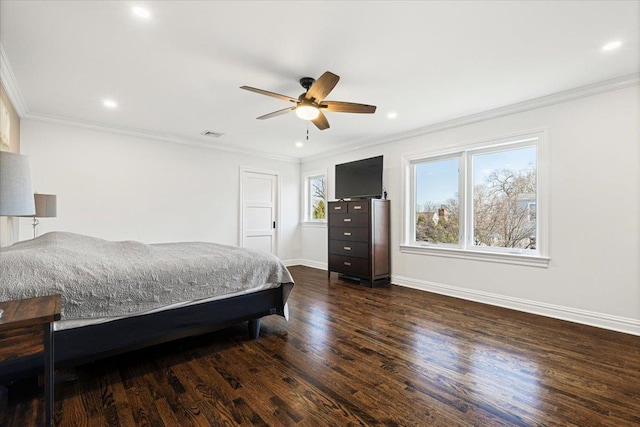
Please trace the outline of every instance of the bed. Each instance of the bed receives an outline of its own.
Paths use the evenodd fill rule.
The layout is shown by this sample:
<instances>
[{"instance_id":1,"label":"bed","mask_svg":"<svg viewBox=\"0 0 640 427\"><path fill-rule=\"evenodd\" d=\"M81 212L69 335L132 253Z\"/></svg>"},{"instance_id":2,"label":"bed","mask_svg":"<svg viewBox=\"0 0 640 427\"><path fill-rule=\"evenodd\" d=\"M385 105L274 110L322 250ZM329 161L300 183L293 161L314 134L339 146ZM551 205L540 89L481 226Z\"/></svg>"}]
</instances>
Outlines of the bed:
<instances>
[{"instance_id":1,"label":"bed","mask_svg":"<svg viewBox=\"0 0 640 427\"><path fill-rule=\"evenodd\" d=\"M134 241L114 242L73 233L52 232L31 240L20 242L0 250L0 301L55 294L62 295L61 320L54 323L55 357L56 367L70 367L114 355L189 336L201 334L247 321L251 338L258 338L262 316L276 314L288 318L287 300L295 282L284 265L275 255L216 243L193 242L149 245ZM0 384L36 373L42 369L42 354L16 360L0 362Z\"/></svg>"}]
</instances>

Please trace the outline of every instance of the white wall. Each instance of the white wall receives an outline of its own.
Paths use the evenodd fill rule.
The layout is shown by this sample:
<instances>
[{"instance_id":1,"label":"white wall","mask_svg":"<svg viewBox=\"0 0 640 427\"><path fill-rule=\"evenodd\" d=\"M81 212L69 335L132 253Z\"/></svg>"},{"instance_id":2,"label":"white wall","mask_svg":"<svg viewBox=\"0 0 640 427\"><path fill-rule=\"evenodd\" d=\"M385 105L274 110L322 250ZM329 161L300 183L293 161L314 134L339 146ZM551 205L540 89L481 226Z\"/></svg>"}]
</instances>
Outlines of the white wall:
<instances>
[{"instance_id":1,"label":"white wall","mask_svg":"<svg viewBox=\"0 0 640 427\"><path fill-rule=\"evenodd\" d=\"M384 179L392 205L392 276L395 283L623 331L640 334L640 87L635 86L589 97L368 148L346 154L304 162L301 172L329 168L329 196L334 196L334 164L384 154ZM401 158L403 154L507 135L542 128L548 129L550 146L550 263L548 268L531 267L403 253L398 250L402 234L401 211ZM301 258L310 265L327 265L326 229L301 228Z\"/></svg>"},{"instance_id":2,"label":"white wall","mask_svg":"<svg viewBox=\"0 0 640 427\"><path fill-rule=\"evenodd\" d=\"M281 180L280 257L284 260L297 258L299 249L298 223L299 219L299 163L267 159L230 152L130 136L53 123L22 119L21 152L30 156L34 187L36 192L56 194L58 198L57 218L41 218L38 230L39 235L52 230L75 232L113 240L136 240L149 243L183 241L210 241L233 245L238 245L239 225L239 171L241 166L279 171ZM28 219L22 219L19 238L27 239L32 237L32 229Z\"/></svg>"}]
</instances>

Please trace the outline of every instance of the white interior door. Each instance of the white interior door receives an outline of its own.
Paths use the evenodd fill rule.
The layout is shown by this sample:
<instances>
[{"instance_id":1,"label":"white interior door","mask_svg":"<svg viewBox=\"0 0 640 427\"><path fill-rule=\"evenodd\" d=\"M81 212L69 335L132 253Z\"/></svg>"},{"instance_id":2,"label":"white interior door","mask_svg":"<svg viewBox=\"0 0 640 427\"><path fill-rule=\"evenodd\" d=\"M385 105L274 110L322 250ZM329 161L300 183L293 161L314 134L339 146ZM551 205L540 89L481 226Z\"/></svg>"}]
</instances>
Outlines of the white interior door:
<instances>
[{"instance_id":1,"label":"white interior door","mask_svg":"<svg viewBox=\"0 0 640 427\"><path fill-rule=\"evenodd\" d=\"M277 174L264 173L242 170L241 175L242 192L241 201L242 222L241 241L242 247L260 250L276 254L277 250L276 232L277 220L276 214L277 210Z\"/></svg>"}]
</instances>

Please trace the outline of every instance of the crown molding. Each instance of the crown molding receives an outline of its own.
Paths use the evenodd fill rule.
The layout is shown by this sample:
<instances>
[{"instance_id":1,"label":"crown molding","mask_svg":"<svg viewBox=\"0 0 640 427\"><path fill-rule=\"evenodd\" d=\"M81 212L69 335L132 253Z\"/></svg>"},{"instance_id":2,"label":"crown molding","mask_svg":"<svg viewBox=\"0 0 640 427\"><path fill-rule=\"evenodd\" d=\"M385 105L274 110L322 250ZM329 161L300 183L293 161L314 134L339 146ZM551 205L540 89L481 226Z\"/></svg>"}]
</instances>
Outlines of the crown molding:
<instances>
[{"instance_id":1,"label":"crown molding","mask_svg":"<svg viewBox=\"0 0 640 427\"><path fill-rule=\"evenodd\" d=\"M25 102L20 92L18 85L2 43L0 43L0 79L6 92L8 97L12 104L16 112L20 118L24 117L28 110Z\"/></svg>"},{"instance_id":2,"label":"crown molding","mask_svg":"<svg viewBox=\"0 0 640 427\"><path fill-rule=\"evenodd\" d=\"M352 146L300 158L273 154L252 150L245 150L223 144L181 137L169 134L161 134L138 129L117 127L95 122L85 121L50 115L30 113L20 91L2 43L0 43L0 78L11 102L20 118L59 124L130 136L230 152L263 158L294 163L304 163L326 158L388 143L404 140L470 124L506 116L617 90L633 86L640 85L640 72L571 89L470 115L383 137L368 138L352 141Z\"/></svg>"},{"instance_id":3,"label":"crown molding","mask_svg":"<svg viewBox=\"0 0 640 427\"><path fill-rule=\"evenodd\" d=\"M138 129L111 126L95 122L70 119L63 117L41 114L35 114L27 112L24 116L23 119L50 123L87 129L104 132L117 134L134 137L174 143L191 146L234 153L273 160L295 163L300 163L300 159L281 155L272 154L254 150L245 150L223 144L212 142L204 142L200 140L186 138L168 134L155 133Z\"/></svg>"},{"instance_id":4,"label":"crown molding","mask_svg":"<svg viewBox=\"0 0 640 427\"><path fill-rule=\"evenodd\" d=\"M537 109L625 88L640 85L640 72L567 90L494 109L434 124L385 137L352 141L355 145L345 148L338 149L302 158L300 163L304 163L347 153L384 144L408 139L470 124Z\"/></svg>"},{"instance_id":5,"label":"crown molding","mask_svg":"<svg viewBox=\"0 0 640 427\"><path fill-rule=\"evenodd\" d=\"M279 155L252 150L244 150L223 144L180 137L175 135L150 132L138 129L116 127L94 122L71 119L64 117L34 113L30 113L23 98L2 43L0 43L0 79L17 114L22 119L46 122L117 134L180 144L235 153L274 160L296 163L300 163L300 158Z\"/></svg>"}]
</instances>

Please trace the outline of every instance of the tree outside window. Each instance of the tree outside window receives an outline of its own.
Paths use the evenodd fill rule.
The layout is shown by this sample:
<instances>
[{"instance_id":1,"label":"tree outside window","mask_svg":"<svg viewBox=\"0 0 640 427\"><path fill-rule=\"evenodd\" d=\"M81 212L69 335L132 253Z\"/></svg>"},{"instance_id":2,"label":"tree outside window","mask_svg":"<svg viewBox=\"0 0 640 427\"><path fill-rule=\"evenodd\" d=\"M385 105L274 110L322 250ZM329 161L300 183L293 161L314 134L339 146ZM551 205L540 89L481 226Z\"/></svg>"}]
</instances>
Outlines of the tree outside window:
<instances>
[{"instance_id":1,"label":"tree outside window","mask_svg":"<svg viewBox=\"0 0 640 427\"><path fill-rule=\"evenodd\" d=\"M309 220L314 221L326 221L326 180L325 175L320 175L318 176L313 176L308 178L309 211Z\"/></svg>"},{"instance_id":2,"label":"tree outside window","mask_svg":"<svg viewBox=\"0 0 640 427\"><path fill-rule=\"evenodd\" d=\"M474 174L473 187L473 245L480 246L531 249L535 249L536 232L537 228L535 210L537 196L536 175L536 147L527 147L472 156Z\"/></svg>"}]
</instances>

